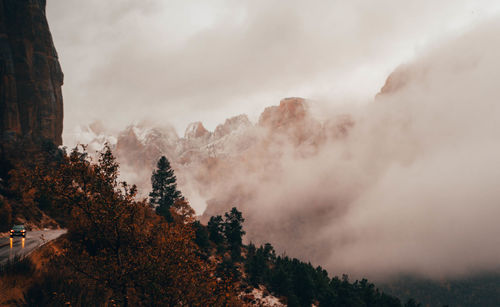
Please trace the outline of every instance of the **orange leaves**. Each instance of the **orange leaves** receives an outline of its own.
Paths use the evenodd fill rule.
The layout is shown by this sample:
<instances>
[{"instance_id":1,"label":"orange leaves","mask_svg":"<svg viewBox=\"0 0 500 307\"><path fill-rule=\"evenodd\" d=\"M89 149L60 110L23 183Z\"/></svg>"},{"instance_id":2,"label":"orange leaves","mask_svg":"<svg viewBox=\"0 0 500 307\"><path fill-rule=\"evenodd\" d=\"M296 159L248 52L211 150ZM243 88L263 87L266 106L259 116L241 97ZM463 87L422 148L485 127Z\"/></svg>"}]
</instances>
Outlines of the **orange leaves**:
<instances>
[{"instance_id":1,"label":"orange leaves","mask_svg":"<svg viewBox=\"0 0 500 307\"><path fill-rule=\"evenodd\" d=\"M12 172L12 186L26 202L47 201L54 213L58 214L68 229L68 234L61 242L60 250L54 257L46 278L61 278L64 287L58 290L58 295L75 305L109 305L111 300L117 305L173 305L204 306L234 305L233 298L237 297L231 280L216 273L216 262L200 258L201 253L195 242L194 212L187 201L180 198L169 208L174 222L168 223L155 213L147 202L136 199L137 187L118 181L118 166L109 148L105 148L96 163L92 163L85 151L73 150L69 156L63 156L58 164L41 164L30 168L21 166ZM92 293L87 298L83 293ZM46 294L52 296L52 290Z\"/></svg>"},{"instance_id":2,"label":"orange leaves","mask_svg":"<svg viewBox=\"0 0 500 307\"><path fill-rule=\"evenodd\" d=\"M43 170L39 169L31 172L36 190L46 189L64 212L70 212L66 218L68 234L63 246L64 252L57 257L58 268L67 272L80 284L84 284L94 292L110 293L98 304L104 304L112 299L116 304L161 305L219 306L236 296L229 281L217 277L215 263L203 260L199 256L198 246L194 243L195 232L192 226L194 219L194 211L184 199L178 199L170 209L174 222L168 223L155 214L146 202L136 200L137 187L118 182L118 166L109 148L105 148L96 164L92 164L85 152L74 151L56 168Z\"/></svg>"},{"instance_id":3,"label":"orange leaves","mask_svg":"<svg viewBox=\"0 0 500 307\"><path fill-rule=\"evenodd\" d=\"M194 214L195 216L195 211L190 207L188 202L184 199L179 199L175 200L173 205L170 209L170 211L174 220L174 222L181 223L192 223L195 221Z\"/></svg>"}]
</instances>

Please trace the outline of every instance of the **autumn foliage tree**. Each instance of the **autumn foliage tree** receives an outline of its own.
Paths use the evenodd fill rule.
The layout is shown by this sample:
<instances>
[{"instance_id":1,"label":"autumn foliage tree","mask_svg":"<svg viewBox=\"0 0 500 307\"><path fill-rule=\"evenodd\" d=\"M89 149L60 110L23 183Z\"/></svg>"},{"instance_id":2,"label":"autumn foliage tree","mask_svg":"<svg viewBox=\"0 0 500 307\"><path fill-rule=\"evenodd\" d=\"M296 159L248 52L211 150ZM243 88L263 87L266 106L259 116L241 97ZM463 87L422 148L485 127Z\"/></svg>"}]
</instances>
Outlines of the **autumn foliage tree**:
<instances>
[{"instance_id":1,"label":"autumn foliage tree","mask_svg":"<svg viewBox=\"0 0 500 307\"><path fill-rule=\"evenodd\" d=\"M188 305L193 306L220 306L237 304L231 282L223 277L216 275L215 264L203 260L198 256L199 252L198 247L194 241L195 235L192 224L194 212L186 201L181 199L171 205L172 222L168 223L153 212L146 200L136 200L137 187L118 181L119 168L108 146L99 155L97 163L92 163L85 152L73 150L55 174L44 176L45 187L50 187L60 202L66 205L70 212L67 235L63 241L60 255L53 260L54 267L66 272L66 278L78 285L85 284L86 291L102 294L88 297L102 300L81 302L86 298L72 296L66 285L57 291L47 289L47 293L38 295L55 299L62 297L53 293L63 292L68 302L81 300L79 304L155 305L166 306ZM55 303L48 298L47 304Z\"/></svg>"},{"instance_id":2,"label":"autumn foliage tree","mask_svg":"<svg viewBox=\"0 0 500 307\"><path fill-rule=\"evenodd\" d=\"M24 220L29 221L29 223L45 227L53 226L57 224L47 217L48 215L64 226L64 211L58 206L52 193L51 187L44 184L45 180L44 177L54 174L64 160L66 155L65 151L49 142L43 145L40 151L19 154L19 158L10 160L11 166L7 174L0 178L0 195L8 202L11 213L11 222L7 223L6 227L11 227L10 223L18 222ZM42 222L45 214L45 220Z\"/></svg>"},{"instance_id":3,"label":"autumn foliage tree","mask_svg":"<svg viewBox=\"0 0 500 307\"><path fill-rule=\"evenodd\" d=\"M0 222L1 220L0 227L0 231L7 231L9 230L11 226L12 216L12 210L10 205L6 199L4 197L0 196Z\"/></svg>"}]
</instances>

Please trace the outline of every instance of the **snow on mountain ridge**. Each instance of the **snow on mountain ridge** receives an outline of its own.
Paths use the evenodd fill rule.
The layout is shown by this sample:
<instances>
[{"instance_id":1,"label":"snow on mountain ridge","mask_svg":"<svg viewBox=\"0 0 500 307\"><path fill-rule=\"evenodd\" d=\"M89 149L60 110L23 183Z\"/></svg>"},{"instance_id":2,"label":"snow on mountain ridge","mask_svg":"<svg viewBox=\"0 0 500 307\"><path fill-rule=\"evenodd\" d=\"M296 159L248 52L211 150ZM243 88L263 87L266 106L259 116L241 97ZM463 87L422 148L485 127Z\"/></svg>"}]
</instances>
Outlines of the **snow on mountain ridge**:
<instances>
[{"instance_id":1,"label":"snow on mountain ridge","mask_svg":"<svg viewBox=\"0 0 500 307\"><path fill-rule=\"evenodd\" d=\"M87 125L77 126L70 135L71 135L71 141L64 143L68 144L71 148L79 144L86 145L88 150L91 154L102 149L107 142L112 148L116 145L117 141L117 137L115 133L108 131L104 128L100 122L95 121Z\"/></svg>"},{"instance_id":2,"label":"snow on mountain ridge","mask_svg":"<svg viewBox=\"0 0 500 307\"><path fill-rule=\"evenodd\" d=\"M218 139L222 137L231 133L233 133L238 130L242 130L252 126L252 124L248 118L248 116L244 114L243 114L236 116L226 119L224 123L217 126L213 133L215 138Z\"/></svg>"},{"instance_id":3,"label":"snow on mountain ridge","mask_svg":"<svg viewBox=\"0 0 500 307\"><path fill-rule=\"evenodd\" d=\"M122 179L138 185L145 197L150 189L150 175L160 155L167 156L176 172L180 188L200 214L210 199L220 199L221 191L234 188L231 182L225 183L234 173L251 172L260 167L270 168L277 163L277 159L290 150L298 157L306 157L316 154L327 138L345 137L353 122L345 118L339 120L335 118L323 123L315 119L310 112L305 100L301 98L288 98L281 101L279 105L267 108L263 112L258 123L253 123L243 114L226 119L224 123L218 125L213 132L207 130L200 121L188 124L183 137L179 137L172 126L156 126L150 123L133 123L119 133L111 134L100 124L90 125L81 133L85 135L85 140L95 149L101 149L105 142L109 142L121 166ZM218 205L209 211L219 213ZM196 204L194 200L201 202Z\"/></svg>"},{"instance_id":4,"label":"snow on mountain ridge","mask_svg":"<svg viewBox=\"0 0 500 307\"><path fill-rule=\"evenodd\" d=\"M211 134L203 125L201 122L197 121L192 123L188 125L185 131L184 138L187 139L191 139L200 138L204 137L205 138L210 136Z\"/></svg>"}]
</instances>

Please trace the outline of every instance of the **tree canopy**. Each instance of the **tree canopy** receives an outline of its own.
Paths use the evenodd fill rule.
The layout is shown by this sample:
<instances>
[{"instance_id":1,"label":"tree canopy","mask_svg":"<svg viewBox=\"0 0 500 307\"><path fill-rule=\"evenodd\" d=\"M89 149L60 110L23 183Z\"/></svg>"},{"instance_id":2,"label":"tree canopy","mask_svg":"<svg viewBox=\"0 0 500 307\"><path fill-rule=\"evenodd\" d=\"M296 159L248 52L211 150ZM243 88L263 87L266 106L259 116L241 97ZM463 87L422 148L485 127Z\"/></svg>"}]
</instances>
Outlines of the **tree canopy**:
<instances>
[{"instance_id":1,"label":"tree canopy","mask_svg":"<svg viewBox=\"0 0 500 307\"><path fill-rule=\"evenodd\" d=\"M118 165L110 150L108 146L100 153L97 163L91 163L85 152L73 150L65 162L57 169L47 173L38 181L54 194L61 203L68 207L69 214L67 223L68 233L60 242L60 252L50 263L51 268L31 290L28 298L42 305L51 305L69 302L76 305L116 305L208 306L229 305L235 296L231 281L216 272L216 264L201 258L199 249L195 242L195 230L193 226L192 210L186 201L176 202L170 211L172 220L169 224L155 213L146 201L136 200L136 188L118 180Z\"/></svg>"}]
</instances>

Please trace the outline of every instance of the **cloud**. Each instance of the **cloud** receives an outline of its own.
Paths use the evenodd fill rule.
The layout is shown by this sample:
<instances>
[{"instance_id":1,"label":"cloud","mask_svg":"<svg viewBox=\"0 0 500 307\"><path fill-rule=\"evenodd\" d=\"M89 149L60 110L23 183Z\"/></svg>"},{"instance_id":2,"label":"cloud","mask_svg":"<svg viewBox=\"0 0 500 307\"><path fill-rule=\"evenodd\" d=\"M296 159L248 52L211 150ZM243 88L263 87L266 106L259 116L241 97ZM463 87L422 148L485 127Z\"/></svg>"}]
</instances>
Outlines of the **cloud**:
<instances>
[{"instance_id":1,"label":"cloud","mask_svg":"<svg viewBox=\"0 0 500 307\"><path fill-rule=\"evenodd\" d=\"M181 132L190 120L203 120L210 129L232 114L248 113L254 117L265 107L286 96L301 96L313 98L336 98L355 95L365 98L373 94L394 66L410 58L418 48L424 47L430 42L472 23L499 8L495 1L422 1L412 4L395 1L295 1L246 1L235 3L231 1L163 1L157 0L139 1L86 1L67 0L48 2L48 17L65 74L65 141L71 142L70 134L74 126L100 119L121 128L134 120L149 118L159 122L170 121Z\"/></svg>"},{"instance_id":2,"label":"cloud","mask_svg":"<svg viewBox=\"0 0 500 307\"><path fill-rule=\"evenodd\" d=\"M355 275L381 279L404 273L434 278L455 277L483 271L500 269L500 227L496 219L500 214L500 193L497 187L500 177L499 155L500 123L499 89L496 82L500 76L500 62L497 55L500 50L500 23L495 21L486 24L452 41L430 51L393 73L393 79L405 80L405 85L394 91L382 95L365 108L353 109L352 113L356 123L346 140L331 142L316 155L304 158L281 159L280 172L274 172L267 181L258 181L249 189L258 189L257 196L245 208L250 216L249 238L259 242L272 241L281 250L325 266L337 274L345 272Z\"/></svg>"}]
</instances>

